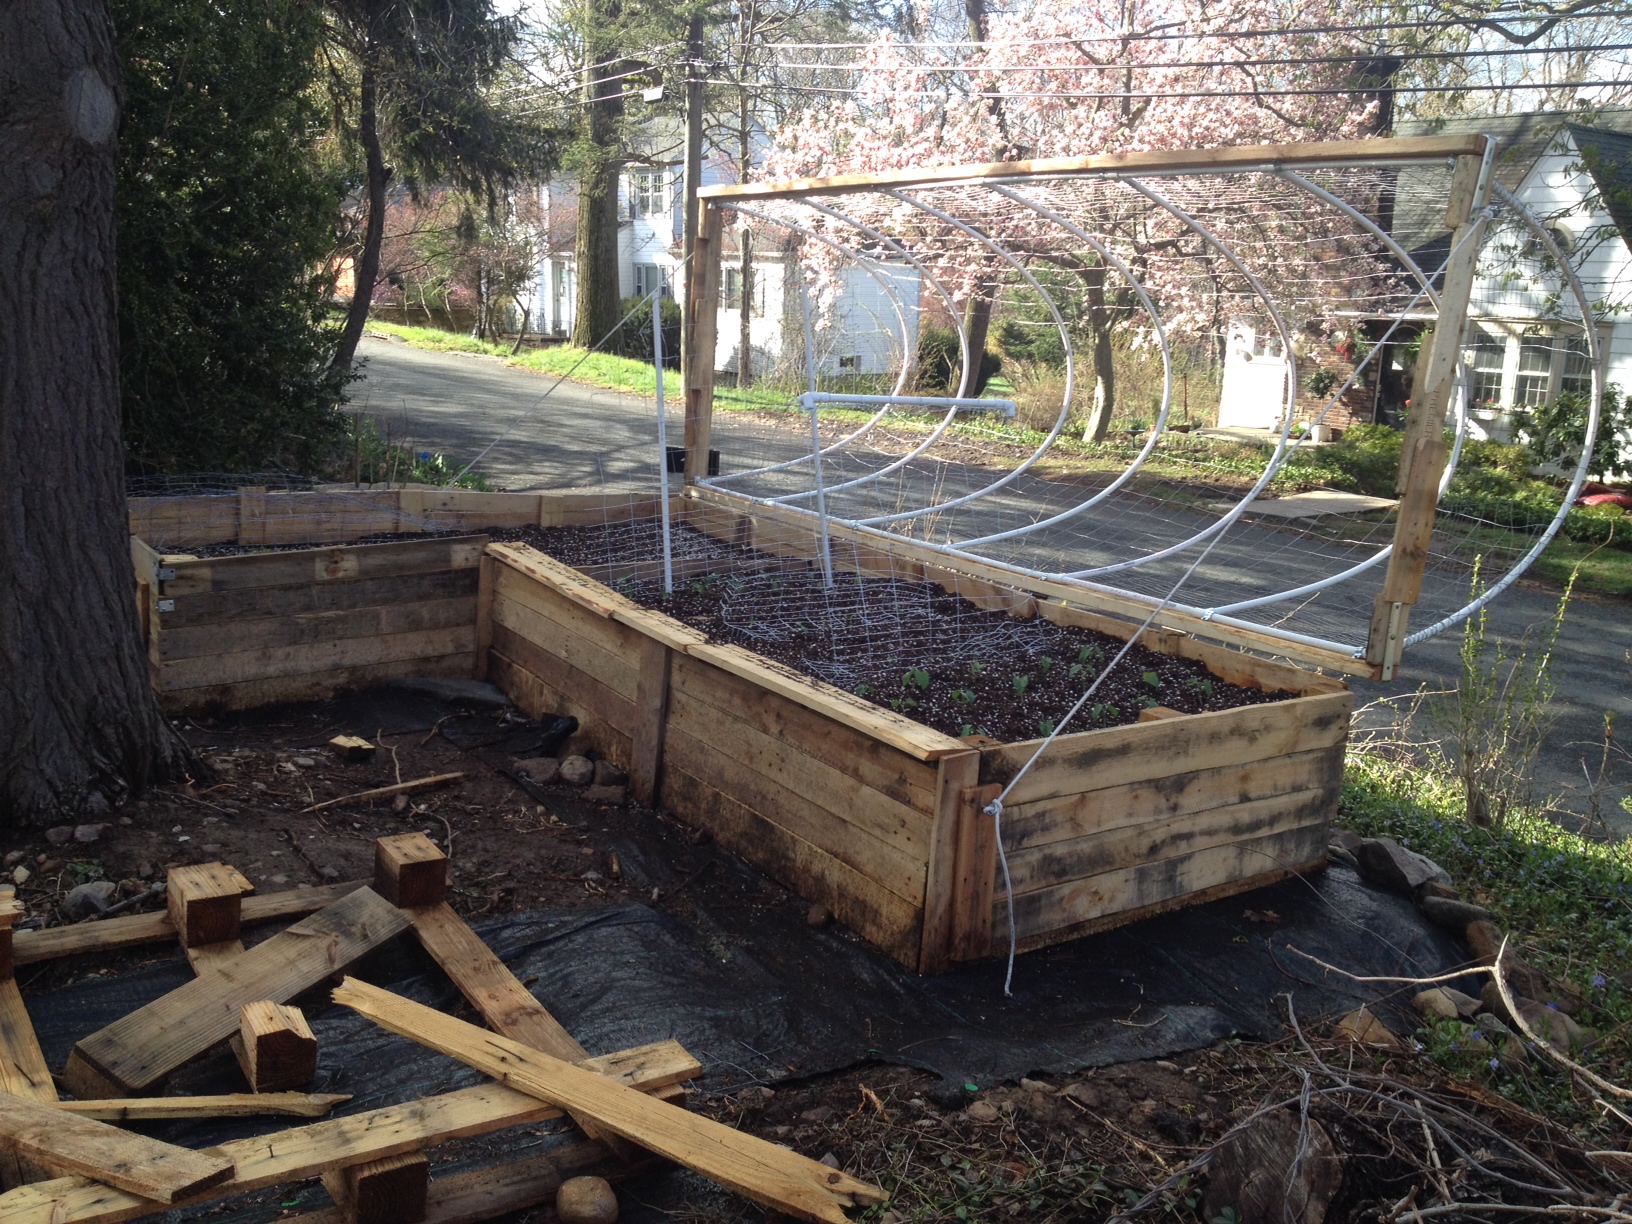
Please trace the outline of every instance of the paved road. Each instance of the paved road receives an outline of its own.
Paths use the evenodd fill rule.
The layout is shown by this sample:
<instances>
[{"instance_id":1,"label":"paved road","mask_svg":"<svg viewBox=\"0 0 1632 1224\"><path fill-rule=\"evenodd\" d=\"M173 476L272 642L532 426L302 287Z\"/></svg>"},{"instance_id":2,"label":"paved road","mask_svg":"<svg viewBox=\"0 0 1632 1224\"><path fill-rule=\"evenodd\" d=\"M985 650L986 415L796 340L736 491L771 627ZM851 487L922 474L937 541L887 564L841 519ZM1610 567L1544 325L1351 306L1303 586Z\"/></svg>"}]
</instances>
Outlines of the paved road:
<instances>
[{"instance_id":1,"label":"paved road","mask_svg":"<svg viewBox=\"0 0 1632 1224\"><path fill-rule=\"evenodd\" d=\"M656 422L653 402L565 382L550 392L554 379L505 366L496 359L422 352L394 342L367 338L360 351L368 360L365 379L354 387L352 402L422 449L441 451L460 466L485 451L478 468L497 488L655 487ZM1586 809L1583 759L1596 771L1605 710L1616 713L1625 743L1632 749L1632 619L1628 602L1578 597L1570 610L1553 662L1557 719L1538 769L1539 788L1578 812ZM1210 581L1224 586L1243 565L1261 572L1265 548L1274 548L1276 569L1289 584L1332 571L1319 546L1287 543L1296 538L1264 528L1239 527L1193 582L1200 603ZM1419 684L1448 689L1457 675L1460 634L1453 630L1415 648L1401 682L1388 685L1353 683L1360 702L1412 692ZM1492 634L1511 641L1544 627L1557 604L1555 591L1519 586L1505 593L1491 611ZM1039 505L1067 505L1080 491L1041 480L1018 484L990 503L978 527L987 532L1031 517ZM1069 556L1084 566L1114 551L1115 540L1094 541L1079 527L1041 537L1026 562ZM796 436L732 425L731 442L754 451L756 459L792 457L802 451ZM1612 784L1604 798L1604 812L1617 827L1632 833L1632 819L1618 805L1632 781L1632 756L1621 756L1611 767ZM914 471L873 497L872 512L887 511L889 497L911 502L921 482L941 477ZM1168 510L1156 521L1147 506L1137 507L1147 533L1184 534L1185 515ZM671 445L681 441L678 414L671 416ZM1451 589L1438 602L1448 609L1458 603ZM1164 587L1162 574L1149 580ZM1429 623L1419 615L1413 628Z\"/></svg>"}]
</instances>

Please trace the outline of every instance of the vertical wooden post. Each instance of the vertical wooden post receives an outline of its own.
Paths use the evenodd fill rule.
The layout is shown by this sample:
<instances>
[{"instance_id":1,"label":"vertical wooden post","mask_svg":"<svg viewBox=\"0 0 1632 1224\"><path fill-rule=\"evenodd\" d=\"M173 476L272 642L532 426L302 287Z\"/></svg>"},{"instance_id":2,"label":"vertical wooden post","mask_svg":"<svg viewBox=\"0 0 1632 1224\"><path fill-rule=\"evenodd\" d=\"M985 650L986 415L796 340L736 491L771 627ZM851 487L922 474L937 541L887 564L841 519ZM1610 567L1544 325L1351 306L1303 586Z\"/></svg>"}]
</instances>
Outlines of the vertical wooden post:
<instances>
[{"instance_id":1,"label":"vertical wooden post","mask_svg":"<svg viewBox=\"0 0 1632 1224\"><path fill-rule=\"evenodd\" d=\"M710 446L718 306L720 283L722 220L721 209L702 200L690 268L687 275L688 306L682 352L686 412L684 442L687 454L685 480L688 485L707 475Z\"/></svg>"},{"instance_id":2,"label":"vertical wooden post","mask_svg":"<svg viewBox=\"0 0 1632 1224\"><path fill-rule=\"evenodd\" d=\"M938 762L936 810L933 817L929 846L918 971L922 974L940 973L949 968L953 959L954 927L954 897L958 884L958 854L961 838L964 794L977 786L981 756L977 750L945 756Z\"/></svg>"},{"instance_id":3,"label":"vertical wooden post","mask_svg":"<svg viewBox=\"0 0 1632 1224\"><path fill-rule=\"evenodd\" d=\"M632 737L629 783L634 797L642 804L655 809L657 804L669 685L670 651L666 644L653 638L643 636L637 659L636 721Z\"/></svg>"},{"instance_id":4,"label":"vertical wooden post","mask_svg":"<svg viewBox=\"0 0 1632 1224\"><path fill-rule=\"evenodd\" d=\"M1401 496L1391 557L1383 589L1376 598L1365 657L1386 681L1396 675L1407 631L1409 612L1419 596L1437 510L1438 488L1449 449L1444 439L1444 424L1464 337L1492 178L1494 142L1487 139L1485 154L1457 157L1445 220L1452 230L1450 260L1445 272L1436 327L1424 347L1413 389L1413 406L1405 427L1398 486Z\"/></svg>"},{"instance_id":5,"label":"vertical wooden post","mask_svg":"<svg viewBox=\"0 0 1632 1224\"><path fill-rule=\"evenodd\" d=\"M961 961L979 959L989 954L992 935L994 894L997 865L997 846L995 822L983 809L1001 793L1002 787L996 783L961 791L958 825L957 867L954 882L952 913L952 959Z\"/></svg>"},{"instance_id":6,"label":"vertical wooden post","mask_svg":"<svg viewBox=\"0 0 1632 1224\"><path fill-rule=\"evenodd\" d=\"M495 564L494 559L485 553L479 558L476 609L473 673L474 679L483 680L488 678L490 652L492 641Z\"/></svg>"},{"instance_id":7,"label":"vertical wooden post","mask_svg":"<svg viewBox=\"0 0 1632 1224\"><path fill-rule=\"evenodd\" d=\"M321 1178L346 1224L416 1224L426 1218L428 1206L428 1159L423 1152L414 1151L363 1164L324 1172Z\"/></svg>"}]
</instances>

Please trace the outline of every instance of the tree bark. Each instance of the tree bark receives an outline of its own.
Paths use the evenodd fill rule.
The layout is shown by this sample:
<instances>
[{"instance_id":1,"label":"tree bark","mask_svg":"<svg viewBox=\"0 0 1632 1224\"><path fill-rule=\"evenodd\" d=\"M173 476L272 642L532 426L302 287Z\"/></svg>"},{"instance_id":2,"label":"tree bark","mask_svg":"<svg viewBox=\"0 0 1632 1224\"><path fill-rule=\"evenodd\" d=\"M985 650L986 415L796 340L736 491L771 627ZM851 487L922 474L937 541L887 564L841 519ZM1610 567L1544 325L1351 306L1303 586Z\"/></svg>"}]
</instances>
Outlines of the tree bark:
<instances>
[{"instance_id":1,"label":"tree bark","mask_svg":"<svg viewBox=\"0 0 1632 1224\"><path fill-rule=\"evenodd\" d=\"M377 121L378 81L365 53L359 95L359 137L365 151L368 210L362 247L353 269L353 294L340 340L333 359L333 369L350 371L369 315L373 291L378 277L386 209L386 191L390 170L385 166Z\"/></svg>"},{"instance_id":2,"label":"tree bark","mask_svg":"<svg viewBox=\"0 0 1632 1224\"><path fill-rule=\"evenodd\" d=\"M1115 382L1114 349L1109 325L1102 326L1094 319L1092 330L1092 361L1095 378L1092 406L1083 434L1083 442L1104 442L1109 430L1115 406Z\"/></svg>"},{"instance_id":3,"label":"tree bark","mask_svg":"<svg viewBox=\"0 0 1632 1224\"><path fill-rule=\"evenodd\" d=\"M981 385L981 367L986 348L993 308L993 287L980 285L965 305L964 321L969 355L969 365L956 393L958 397L971 398L978 396Z\"/></svg>"},{"instance_id":4,"label":"tree bark","mask_svg":"<svg viewBox=\"0 0 1632 1224\"><path fill-rule=\"evenodd\" d=\"M104 0L9 0L0 12L0 212L0 506L0 833L77 817L99 798L114 802L186 765L186 751L158 710L139 637L122 470L115 297L114 212L119 76L109 15Z\"/></svg>"},{"instance_id":5,"label":"tree bark","mask_svg":"<svg viewBox=\"0 0 1632 1224\"><path fill-rule=\"evenodd\" d=\"M618 234L617 189L621 166L618 125L624 107L619 96L625 84L617 79L619 56L606 43L621 14L620 3L601 4L589 20L602 24L585 32L585 132L590 151L580 168L578 205L575 235L575 307L571 344L590 349L606 341L621 317L617 249Z\"/></svg>"}]
</instances>

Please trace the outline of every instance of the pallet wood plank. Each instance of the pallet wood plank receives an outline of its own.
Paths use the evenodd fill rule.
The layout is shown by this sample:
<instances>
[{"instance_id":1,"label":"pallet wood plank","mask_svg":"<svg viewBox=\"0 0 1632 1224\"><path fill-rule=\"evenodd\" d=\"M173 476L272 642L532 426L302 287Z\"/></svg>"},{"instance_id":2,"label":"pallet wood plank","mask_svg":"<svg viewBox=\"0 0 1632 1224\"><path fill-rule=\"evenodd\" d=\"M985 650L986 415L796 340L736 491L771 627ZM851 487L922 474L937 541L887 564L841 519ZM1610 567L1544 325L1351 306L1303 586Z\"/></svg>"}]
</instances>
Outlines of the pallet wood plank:
<instances>
[{"instance_id":1,"label":"pallet wood plank","mask_svg":"<svg viewBox=\"0 0 1632 1224\"><path fill-rule=\"evenodd\" d=\"M590 1116L610 1131L685 1166L763 1205L808 1221L848 1224L843 1208L886 1201L887 1195L877 1187L778 1146L697 1115L669 1107L565 1060L560 1060L350 977L333 994L335 1002L352 1008L386 1029L443 1052L559 1107Z\"/></svg>"},{"instance_id":2,"label":"pallet wood plank","mask_svg":"<svg viewBox=\"0 0 1632 1224\"><path fill-rule=\"evenodd\" d=\"M1154 777L1211 768L1340 745L1346 741L1352 697L1347 691L1227 710L1207 712L1159 724L1135 724L1062 736L1025 776L1006 801L1017 805L1081 791L1084 778L1092 779L1096 788L1127 784ZM1035 750L1036 740L986 750L983 778L1000 782L1013 775Z\"/></svg>"},{"instance_id":3,"label":"pallet wood plank","mask_svg":"<svg viewBox=\"0 0 1632 1224\"><path fill-rule=\"evenodd\" d=\"M477 568L487 536L469 536L244 555L176 563L176 578L165 581L163 595L170 597L206 592L301 585L404 574Z\"/></svg>"},{"instance_id":4,"label":"pallet wood plank","mask_svg":"<svg viewBox=\"0 0 1632 1224\"><path fill-rule=\"evenodd\" d=\"M91 1178L160 1203L170 1203L229 1179L233 1173L233 1161L222 1156L196 1152L125 1131L94 1119L66 1113L42 1103L11 1094L0 1094L0 1147L58 1173L69 1173Z\"/></svg>"},{"instance_id":5,"label":"pallet wood plank","mask_svg":"<svg viewBox=\"0 0 1632 1224\"><path fill-rule=\"evenodd\" d=\"M369 889L359 889L281 933L80 1041L73 1050L77 1059L119 1087L125 1095L138 1095L154 1087L171 1071L237 1031L242 1004L262 999L284 1002L406 929L410 919Z\"/></svg>"},{"instance_id":6,"label":"pallet wood plank","mask_svg":"<svg viewBox=\"0 0 1632 1224\"><path fill-rule=\"evenodd\" d=\"M302 676L382 663L397 663L455 655L472 656L476 631L473 618L467 623L446 627L367 637L321 640L302 645L258 648L166 661L159 667L159 681L165 692L236 684L292 676Z\"/></svg>"},{"instance_id":7,"label":"pallet wood plank","mask_svg":"<svg viewBox=\"0 0 1632 1224\"><path fill-rule=\"evenodd\" d=\"M483 1085L223 1144L216 1149L233 1161L236 1170L231 1179L212 1188L202 1197L215 1198L320 1175L326 1170L417 1150L447 1141L561 1117L564 1111L527 1094L496 1084ZM114 1224L156 1211L153 1201L79 1178L60 1178L0 1194L0 1224ZM647 1092L701 1075L701 1065L675 1041L665 1041L588 1060L582 1065L598 1074Z\"/></svg>"},{"instance_id":8,"label":"pallet wood plank","mask_svg":"<svg viewBox=\"0 0 1632 1224\"><path fill-rule=\"evenodd\" d=\"M352 1099L350 1094L291 1092L250 1093L129 1099L58 1101L55 1107L66 1112L107 1122L156 1121L189 1118L249 1117L266 1116L323 1117L336 1106Z\"/></svg>"},{"instance_id":9,"label":"pallet wood plank","mask_svg":"<svg viewBox=\"0 0 1632 1224\"><path fill-rule=\"evenodd\" d=\"M446 598L413 602L406 601L361 608L228 621L182 627L171 625L168 613L161 614L160 659L166 662L277 647L306 646L337 640L378 637L456 627L474 623L476 604L471 596L457 595Z\"/></svg>"},{"instance_id":10,"label":"pallet wood plank","mask_svg":"<svg viewBox=\"0 0 1632 1224\"><path fill-rule=\"evenodd\" d=\"M27 964L70 955L93 954L177 939L177 932L167 912L163 911L19 933L15 936L17 964ZM365 886L367 881L356 880L306 889L295 889L244 897L241 908L241 923L256 924L310 914Z\"/></svg>"}]
</instances>

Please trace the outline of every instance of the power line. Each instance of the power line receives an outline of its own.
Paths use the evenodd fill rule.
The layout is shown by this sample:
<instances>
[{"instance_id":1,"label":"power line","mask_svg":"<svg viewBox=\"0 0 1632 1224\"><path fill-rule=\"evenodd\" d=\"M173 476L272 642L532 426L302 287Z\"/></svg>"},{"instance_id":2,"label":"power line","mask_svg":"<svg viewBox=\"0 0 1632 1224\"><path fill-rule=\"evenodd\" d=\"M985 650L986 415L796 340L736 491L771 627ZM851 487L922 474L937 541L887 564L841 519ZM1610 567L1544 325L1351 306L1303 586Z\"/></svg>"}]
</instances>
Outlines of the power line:
<instances>
[{"instance_id":1,"label":"power line","mask_svg":"<svg viewBox=\"0 0 1632 1224\"><path fill-rule=\"evenodd\" d=\"M966 95L972 100L1002 101L1020 99L1120 100L1313 96L1349 96L1366 91L1364 87L1261 89L1157 92L1153 91L1061 92L1013 92L977 91ZM1400 87L1397 92L1407 94L1522 91L1599 88L1632 86L1632 78L1617 80L1570 81L1547 83L1514 83ZM854 95L867 92L859 88L783 85L787 91L831 95ZM919 97L944 98L945 94L924 90L908 91L888 90L892 97Z\"/></svg>"}]
</instances>

